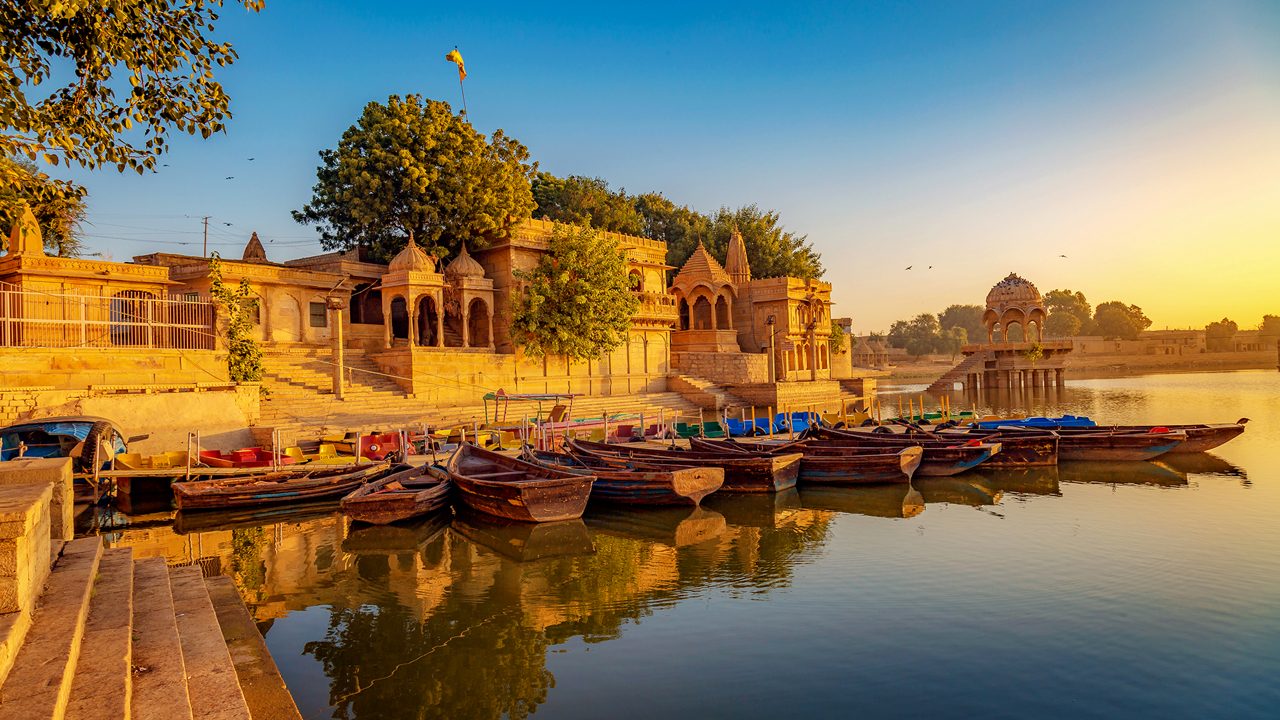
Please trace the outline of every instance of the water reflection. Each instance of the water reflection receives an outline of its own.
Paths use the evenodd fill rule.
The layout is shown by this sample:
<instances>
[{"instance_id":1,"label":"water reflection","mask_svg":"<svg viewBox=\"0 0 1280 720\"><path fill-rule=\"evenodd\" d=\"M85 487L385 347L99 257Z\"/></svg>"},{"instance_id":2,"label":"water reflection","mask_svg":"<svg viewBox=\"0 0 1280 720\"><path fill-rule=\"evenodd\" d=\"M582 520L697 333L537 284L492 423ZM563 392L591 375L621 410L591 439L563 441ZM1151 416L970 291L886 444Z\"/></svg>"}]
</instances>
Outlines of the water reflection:
<instances>
[{"instance_id":1,"label":"water reflection","mask_svg":"<svg viewBox=\"0 0 1280 720\"><path fill-rule=\"evenodd\" d=\"M276 658L287 680L313 662L328 681L323 689L304 682L289 683L306 715L318 712L340 718L379 717L524 718L542 704L556 681L545 662L549 649L576 637L592 643L618 637L623 627L694 594L720 589L731 594L766 594L791 582L795 566L826 540L832 513L802 504L797 491L778 495L726 496L713 508L617 509L593 506L583 520L538 525L495 522L483 516L444 513L412 523L373 527L353 524L333 512L333 504L262 512L206 513L176 516L173 528L130 527L109 536L112 545L133 547L138 557L161 555L173 561L195 561L233 578L271 644L280 622L296 613L325 612L323 632L304 642L300 657L281 652ZM900 508L908 486L896 486Z\"/></svg>"},{"instance_id":2,"label":"water reflection","mask_svg":"<svg viewBox=\"0 0 1280 720\"><path fill-rule=\"evenodd\" d=\"M805 486L799 491L803 507L836 512L886 518L911 518L925 511L924 496L909 483L845 487L822 485Z\"/></svg>"},{"instance_id":3,"label":"water reflection","mask_svg":"<svg viewBox=\"0 0 1280 720\"><path fill-rule=\"evenodd\" d=\"M982 478L984 486L995 489L1002 493L1009 493L1025 495L1058 496L1062 494L1060 486L1059 466L1047 467L996 469L987 470L980 467L973 475Z\"/></svg>"},{"instance_id":4,"label":"water reflection","mask_svg":"<svg viewBox=\"0 0 1280 720\"><path fill-rule=\"evenodd\" d=\"M926 504L944 503L966 505L977 507L999 504L1003 494L1001 490L993 485L986 477L975 473L965 473L949 477L926 477L913 480L913 484L921 494Z\"/></svg>"},{"instance_id":5,"label":"water reflection","mask_svg":"<svg viewBox=\"0 0 1280 720\"><path fill-rule=\"evenodd\" d=\"M1169 487L1185 487L1188 483L1187 473L1175 470L1161 459L1148 462L1074 462L1061 464L1058 469L1059 477L1062 482L1117 485L1121 484Z\"/></svg>"},{"instance_id":6,"label":"water reflection","mask_svg":"<svg viewBox=\"0 0 1280 720\"><path fill-rule=\"evenodd\" d=\"M1248 482L1248 475L1243 468L1235 465L1222 458L1210 453L1188 453L1186 454L1169 454L1158 459L1161 463L1174 470L1186 474L1194 474L1240 478L1247 486Z\"/></svg>"}]
</instances>

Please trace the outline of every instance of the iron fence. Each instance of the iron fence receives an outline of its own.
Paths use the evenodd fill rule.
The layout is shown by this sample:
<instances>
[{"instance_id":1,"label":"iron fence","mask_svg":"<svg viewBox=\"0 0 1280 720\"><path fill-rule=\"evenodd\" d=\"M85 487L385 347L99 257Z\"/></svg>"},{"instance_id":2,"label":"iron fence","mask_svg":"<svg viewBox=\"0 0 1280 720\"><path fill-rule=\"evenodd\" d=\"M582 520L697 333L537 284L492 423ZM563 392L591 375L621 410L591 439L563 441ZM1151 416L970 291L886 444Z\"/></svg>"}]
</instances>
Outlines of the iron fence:
<instances>
[{"instance_id":1,"label":"iron fence","mask_svg":"<svg viewBox=\"0 0 1280 720\"><path fill-rule=\"evenodd\" d=\"M146 291L124 291L108 296L24 290L6 283L0 283L0 347L129 347L167 349L209 350L214 348L215 312L212 302L197 296L162 299Z\"/></svg>"}]
</instances>

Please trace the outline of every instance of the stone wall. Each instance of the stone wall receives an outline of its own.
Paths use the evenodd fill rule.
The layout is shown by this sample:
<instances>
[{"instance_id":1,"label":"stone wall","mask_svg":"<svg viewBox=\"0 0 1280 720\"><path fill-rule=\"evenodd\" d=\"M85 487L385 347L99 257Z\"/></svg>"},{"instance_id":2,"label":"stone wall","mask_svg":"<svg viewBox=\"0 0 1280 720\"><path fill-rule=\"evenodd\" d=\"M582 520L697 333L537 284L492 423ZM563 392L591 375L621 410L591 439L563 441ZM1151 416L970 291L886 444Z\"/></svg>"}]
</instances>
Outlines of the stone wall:
<instances>
[{"instance_id":1,"label":"stone wall","mask_svg":"<svg viewBox=\"0 0 1280 720\"><path fill-rule=\"evenodd\" d=\"M685 374L719 383L740 384L768 383L768 353L717 353L695 352L671 352L671 368L674 373Z\"/></svg>"},{"instance_id":2,"label":"stone wall","mask_svg":"<svg viewBox=\"0 0 1280 720\"><path fill-rule=\"evenodd\" d=\"M105 392L88 390L26 389L6 389L0 393L0 427L22 420L71 415L88 415L104 417L115 421L126 435L150 433L149 437L129 444L130 451L145 453L185 449L188 431L200 430L203 448L229 450L250 445L251 437L247 428L258 421L260 397L256 383L203 389L195 388L161 392Z\"/></svg>"},{"instance_id":3,"label":"stone wall","mask_svg":"<svg viewBox=\"0 0 1280 720\"><path fill-rule=\"evenodd\" d=\"M227 382L228 378L225 356L211 350L184 350L114 347L110 348L39 349L35 348L0 348L0 388L49 387L59 389L81 389L96 385L172 384Z\"/></svg>"},{"instance_id":4,"label":"stone wall","mask_svg":"<svg viewBox=\"0 0 1280 720\"><path fill-rule=\"evenodd\" d=\"M808 410L811 406L820 411L838 411L843 393L839 382L828 380L806 382L782 382L774 384L760 384L726 385L726 389L734 395L759 408L772 407L775 413L786 411L799 412Z\"/></svg>"},{"instance_id":5,"label":"stone wall","mask_svg":"<svg viewBox=\"0 0 1280 720\"><path fill-rule=\"evenodd\" d=\"M519 354L496 353L481 349L399 347L368 354L383 372L393 376L403 389L423 401L438 406L475 405L483 394L501 389L509 393L574 393L597 396L623 395L667 391L666 377L669 371L665 331L635 331L628 342L602 358L584 362L570 362L562 357L529 358Z\"/></svg>"},{"instance_id":6,"label":"stone wall","mask_svg":"<svg viewBox=\"0 0 1280 720\"><path fill-rule=\"evenodd\" d=\"M72 470L72 461L68 458L17 458L0 465L0 486L24 485L49 486L51 490L49 513L49 534L52 539L68 541L74 538L74 498Z\"/></svg>"}]
</instances>

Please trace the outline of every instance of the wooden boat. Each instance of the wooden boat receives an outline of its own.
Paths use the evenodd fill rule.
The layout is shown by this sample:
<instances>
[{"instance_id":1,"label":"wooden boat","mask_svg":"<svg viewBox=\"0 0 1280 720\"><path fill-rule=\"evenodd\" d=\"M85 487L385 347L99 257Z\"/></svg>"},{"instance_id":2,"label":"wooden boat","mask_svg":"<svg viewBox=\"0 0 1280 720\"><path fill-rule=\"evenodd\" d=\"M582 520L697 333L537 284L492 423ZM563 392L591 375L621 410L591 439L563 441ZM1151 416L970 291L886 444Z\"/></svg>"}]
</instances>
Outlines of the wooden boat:
<instances>
[{"instance_id":1,"label":"wooden boat","mask_svg":"<svg viewBox=\"0 0 1280 720\"><path fill-rule=\"evenodd\" d=\"M647 447L634 443L607 444L587 441L570 440L570 449L573 454L609 458L629 458L647 463L661 464L667 466L719 467L724 469L724 480L721 490L729 492L777 492L794 487L797 481L802 454L798 452L781 454L717 453L671 450Z\"/></svg>"},{"instance_id":2,"label":"wooden boat","mask_svg":"<svg viewBox=\"0 0 1280 720\"><path fill-rule=\"evenodd\" d=\"M376 463L352 467L307 472L292 470L199 481L174 483L172 487L176 506L179 511L206 510L300 502L319 499L341 497L359 486L388 472L390 468L389 463Z\"/></svg>"},{"instance_id":3,"label":"wooden boat","mask_svg":"<svg viewBox=\"0 0 1280 720\"><path fill-rule=\"evenodd\" d=\"M734 451L760 453L800 451L803 456L800 464L799 481L806 483L838 484L909 483L922 462L924 449L918 446L886 447L881 452L862 454L824 453L820 449L806 452L809 448L803 441L776 447L765 443L717 441L691 438L691 447L704 451Z\"/></svg>"},{"instance_id":4,"label":"wooden boat","mask_svg":"<svg viewBox=\"0 0 1280 720\"><path fill-rule=\"evenodd\" d=\"M1186 439L1180 444L1168 451L1169 453L1188 454L1204 452L1214 449L1242 434L1249 419L1242 418L1234 423L1173 425L1157 426L1143 425L1121 426L1100 426L1093 428L1069 429L1059 432L1064 435L1085 434L1092 432L1131 433L1148 433L1164 429L1174 432L1180 432L1186 434Z\"/></svg>"},{"instance_id":5,"label":"wooden boat","mask_svg":"<svg viewBox=\"0 0 1280 720\"><path fill-rule=\"evenodd\" d=\"M1060 434L1059 447L1059 459L1063 461L1139 461L1150 460L1173 450L1185 441L1187 435L1182 432L1069 432Z\"/></svg>"},{"instance_id":6,"label":"wooden boat","mask_svg":"<svg viewBox=\"0 0 1280 720\"><path fill-rule=\"evenodd\" d=\"M272 467L274 462L271 452L259 447L251 447L228 452L216 450L201 450L198 455L198 461L210 467L227 468L255 468ZM291 465L297 462L294 456L282 453L278 460L280 465Z\"/></svg>"},{"instance_id":7,"label":"wooden boat","mask_svg":"<svg viewBox=\"0 0 1280 720\"><path fill-rule=\"evenodd\" d=\"M917 445L925 449L922 459L914 477L945 477L958 474L984 463L1003 450L999 442L987 442L980 439L972 439L966 442L943 443L932 443L926 438L910 441L898 446ZM864 441L866 434L822 428L812 428L811 439L806 440L807 452L818 454L864 454L882 452L885 445Z\"/></svg>"},{"instance_id":8,"label":"wooden boat","mask_svg":"<svg viewBox=\"0 0 1280 720\"><path fill-rule=\"evenodd\" d=\"M912 518L925 510L924 497L910 484L868 486L842 487L811 485L803 486L799 490L801 503L805 508L885 518Z\"/></svg>"},{"instance_id":9,"label":"wooden boat","mask_svg":"<svg viewBox=\"0 0 1280 720\"><path fill-rule=\"evenodd\" d=\"M584 522L593 531L621 537L659 543L674 548L687 547L720 537L727 531L727 521L720 512L699 507L661 507L638 512L619 507L591 507L584 516Z\"/></svg>"},{"instance_id":10,"label":"wooden boat","mask_svg":"<svg viewBox=\"0 0 1280 720\"><path fill-rule=\"evenodd\" d=\"M381 525L405 520L440 510L448 505L451 486L447 472L429 465L417 467L401 465L384 477L361 486L342 498L340 505L342 512L356 522Z\"/></svg>"},{"instance_id":11,"label":"wooden boat","mask_svg":"<svg viewBox=\"0 0 1280 720\"><path fill-rule=\"evenodd\" d=\"M519 522L548 522L580 518L591 493L595 477L546 467L509 457L464 443L451 455L447 463L447 470L463 503L477 511L496 517Z\"/></svg>"},{"instance_id":12,"label":"wooden boat","mask_svg":"<svg viewBox=\"0 0 1280 720\"><path fill-rule=\"evenodd\" d=\"M465 539L518 562L525 562L550 558L591 554L596 551L591 535L581 518L539 523L513 522L475 511L462 505L453 519L451 529Z\"/></svg>"},{"instance_id":13,"label":"wooden boat","mask_svg":"<svg viewBox=\"0 0 1280 720\"><path fill-rule=\"evenodd\" d=\"M596 478L591 490L591 499L605 502L646 505L698 505L703 498L720 488L724 481L724 469L712 467L663 467L635 462L611 463L592 460L591 456L576 457L560 453L530 450L526 449L523 457L533 463L582 475L592 475Z\"/></svg>"},{"instance_id":14,"label":"wooden boat","mask_svg":"<svg viewBox=\"0 0 1280 720\"><path fill-rule=\"evenodd\" d=\"M1059 436L1055 431L1032 429L1005 432L970 428L950 428L923 435L938 443L950 443L960 438L967 440L977 439L983 442L998 442L1001 446L1000 452L983 463L983 468L1018 468L1055 466L1059 459ZM889 435L864 433L875 439L903 437L918 439L921 433L906 433L898 435Z\"/></svg>"}]
</instances>

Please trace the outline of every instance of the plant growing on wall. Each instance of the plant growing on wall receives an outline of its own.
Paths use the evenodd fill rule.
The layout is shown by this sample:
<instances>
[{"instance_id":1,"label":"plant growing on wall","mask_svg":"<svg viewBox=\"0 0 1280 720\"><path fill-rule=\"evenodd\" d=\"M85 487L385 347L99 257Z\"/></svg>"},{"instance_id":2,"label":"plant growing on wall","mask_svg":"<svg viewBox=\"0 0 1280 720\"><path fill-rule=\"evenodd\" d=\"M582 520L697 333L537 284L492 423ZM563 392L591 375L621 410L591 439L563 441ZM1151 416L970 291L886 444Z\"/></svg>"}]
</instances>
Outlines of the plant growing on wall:
<instances>
[{"instance_id":1,"label":"plant growing on wall","mask_svg":"<svg viewBox=\"0 0 1280 720\"><path fill-rule=\"evenodd\" d=\"M845 345L845 338L844 327L834 319L830 322L831 328L831 333L829 341L829 349L832 354L838 354L844 351Z\"/></svg>"},{"instance_id":2,"label":"plant growing on wall","mask_svg":"<svg viewBox=\"0 0 1280 720\"><path fill-rule=\"evenodd\" d=\"M1022 353L1025 358L1033 364L1044 358L1043 346L1039 342L1035 342Z\"/></svg>"},{"instance_id":3,"label":"plant growing on wall","mask_svg":"<svg viewBox=\"0 0 1280 720\"><path fill-rule=\"evenodd\" d=\"M638 308L639 300L632 291L624 253L616 242L590 228L557 225L549 241L549 248L532 270L514 272L515 277L524 284L524 291L513 298L511 331L513 339L529 356L560 355L577 360L592 359L625 343L632 316Z\"/></svg>"},{"instance_id":4,"label":"plant growing on wall","mask_svg":"<svg viewBox=\"0 0 1280 720\"><path fill-rule=\"evenodd\" d=\"M253 318L259 306L258 299L253 293L247 280L242 278L239 284L233 290L224 283L220 256L215 251L210 259L209 273L211 282L210 294L213 300L221 306L227 317L228 372L230 380L237 382L260 382L264 373L262 349L252 336Z\"/></svg>"}]
</instances>

